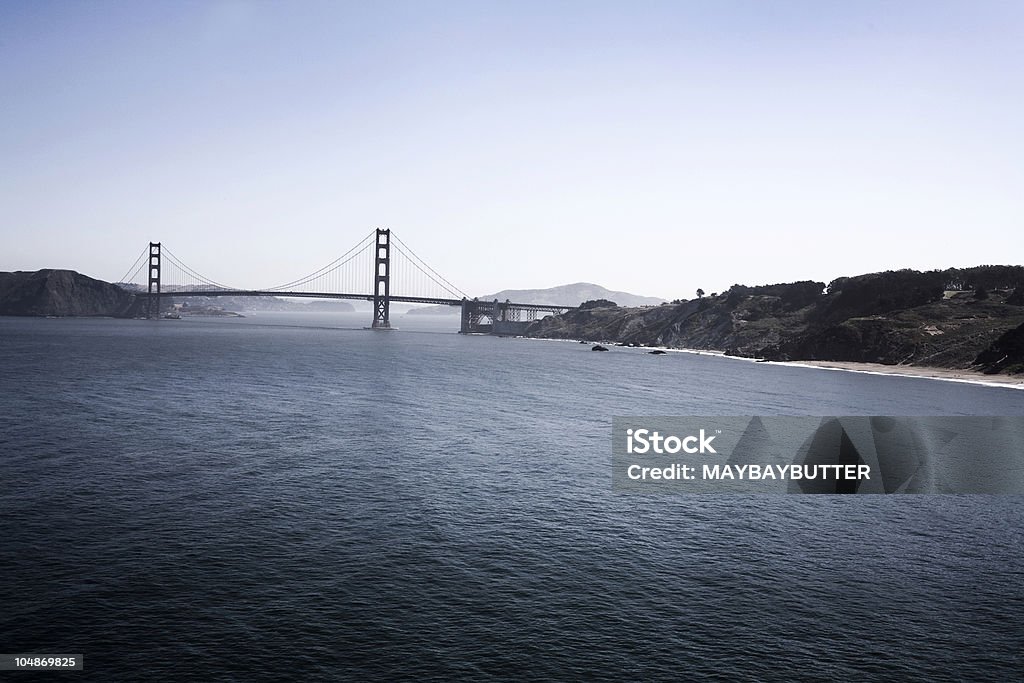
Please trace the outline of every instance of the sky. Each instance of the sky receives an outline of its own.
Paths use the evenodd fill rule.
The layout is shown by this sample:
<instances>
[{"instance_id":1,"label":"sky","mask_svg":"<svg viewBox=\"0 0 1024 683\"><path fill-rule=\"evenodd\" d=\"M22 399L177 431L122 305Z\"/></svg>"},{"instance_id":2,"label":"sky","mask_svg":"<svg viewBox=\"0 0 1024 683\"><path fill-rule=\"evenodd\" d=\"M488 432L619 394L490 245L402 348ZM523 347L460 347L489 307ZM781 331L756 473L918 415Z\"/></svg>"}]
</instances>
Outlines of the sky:
<instances>
[{"instance_id":1,"label":"sky","mask_svg":"<svg viewBox=\"0 0 1024 683\"><path fill-rule=\"evenodd\" d=\"M897 268L925 269L1024 262L1024 2L790 2L721 0L701 2L237 2L0 1L0 11L0 271L66 267L107 281L120 278L149 241L160 241L193 269L219 282L250 289L293 280L335 259L377 226L390 228L431 266L470 295L585 281L648 296L692 299L697 288L720 292L732 285L817 280Z\"/></svg>"}]
</instances>

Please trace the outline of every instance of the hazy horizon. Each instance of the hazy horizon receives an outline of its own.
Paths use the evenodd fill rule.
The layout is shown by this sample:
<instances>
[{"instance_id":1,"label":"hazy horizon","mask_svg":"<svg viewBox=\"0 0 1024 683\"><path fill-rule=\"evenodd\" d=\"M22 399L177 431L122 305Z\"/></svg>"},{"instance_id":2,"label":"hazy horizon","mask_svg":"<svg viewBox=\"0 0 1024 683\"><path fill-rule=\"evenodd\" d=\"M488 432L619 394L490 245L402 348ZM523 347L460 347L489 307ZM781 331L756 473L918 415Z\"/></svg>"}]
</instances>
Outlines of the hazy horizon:
<instances>
[{"instance_id":1,"label":"hazy horizon","mask_svg":"<svg viewBox=\"0 0 1024 683\"><path fill-rule=\"evenodd\" d=\"M613 4L609 3L229 3L6 3L0 7L0 82L8 96L0 116L0 271L66 267L107 281L119 278L149 241L161 241L198 272L237 287L260 287L295 279L332 261L375 227L390 227L431 266L468 293L540 288L579 282L666 300L748 284L819 280L899 268L929 269L1020 262L1024 179L1021 99L1024 5L1013 3L754 2Z\"/></svg>"}]
</instances>

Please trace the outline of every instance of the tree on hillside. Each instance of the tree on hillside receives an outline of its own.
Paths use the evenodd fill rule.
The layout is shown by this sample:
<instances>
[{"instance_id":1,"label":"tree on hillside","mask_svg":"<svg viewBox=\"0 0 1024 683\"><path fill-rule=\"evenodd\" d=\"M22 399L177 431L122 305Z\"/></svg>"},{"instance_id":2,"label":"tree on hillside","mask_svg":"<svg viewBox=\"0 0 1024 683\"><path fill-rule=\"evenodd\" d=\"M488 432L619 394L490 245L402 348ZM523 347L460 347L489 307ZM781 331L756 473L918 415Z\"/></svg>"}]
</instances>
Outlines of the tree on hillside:
<instances>
[{"instance_id":1,"label":"tree on hillside","mask_svg":"<svg viewBox=\"0 0 1024 683\"><path fill-rule=\"evenodd\" d=\"M579 307L580 310L584 310L598 308L608 308L617 307L617 303L606 299L596 299L594 300L589 300L581 303Z\"/></svg>"},{"instance_id":2,"label":"tree on hillside","mask_svg":"<svg viewBox=\"0 0 1024 683\"><path fill-rule=\"evenodd\" d=\"M703 289L699 288L695 291L699 299L703 297L705 293Z\"/></svg>"}]
</instances>

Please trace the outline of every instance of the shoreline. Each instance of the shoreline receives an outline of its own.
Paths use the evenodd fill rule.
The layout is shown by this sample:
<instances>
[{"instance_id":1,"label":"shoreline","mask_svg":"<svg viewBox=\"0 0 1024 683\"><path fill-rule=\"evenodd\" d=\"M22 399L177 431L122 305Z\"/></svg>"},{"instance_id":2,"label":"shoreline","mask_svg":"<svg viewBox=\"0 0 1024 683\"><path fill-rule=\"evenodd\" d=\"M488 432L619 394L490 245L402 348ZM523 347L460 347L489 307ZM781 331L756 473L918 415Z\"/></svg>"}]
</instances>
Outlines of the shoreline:
<instances>
[{"instance_id":1,"label":"shoreline","mask_svg":"<svg viewBox=\"0 0 1024 683\"><path fill-rule=\"evenodd\" d=\"M769 361L739 356L730 356L719 350L661 347L618 347L615 342L610 342L609 349L624 349L646 353L652 350L661 350L670 353L682 353L712 356L765 365L800 367L813 369L915 378L964 383L1001 388L1024 390L1024 375L988 375L978 371L927 366L889 365L867 362L806 360L788 361ZM533 337L519 337L525 339L579 343L584 340L586 344L600 343L585 340Z\"/></svg>"},{"instance_id":2,"label":"shoreline","mask_svg":"<svg viewBox=\"0 0 1024 683\"><path fill-rule=\"evenodd\" d=\"M804 361L775 362L775 364L837 371L856 372L867 374L922 378L1016 389L1024 389L1024 375L990 375L972 370L923 366L889 365L867 362L802 360Z\"/></svg>"}]
</instances>

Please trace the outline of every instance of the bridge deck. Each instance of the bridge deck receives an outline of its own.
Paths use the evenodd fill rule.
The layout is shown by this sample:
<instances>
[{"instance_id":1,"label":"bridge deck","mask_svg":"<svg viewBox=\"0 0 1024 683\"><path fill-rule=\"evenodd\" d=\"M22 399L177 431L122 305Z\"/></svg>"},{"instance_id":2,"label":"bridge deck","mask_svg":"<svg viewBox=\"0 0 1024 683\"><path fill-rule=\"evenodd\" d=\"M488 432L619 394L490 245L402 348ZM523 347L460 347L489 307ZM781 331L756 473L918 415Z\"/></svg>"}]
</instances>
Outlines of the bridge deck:
<instances>
[{"instance_id":1,"label":"bridge deck","mask_svg":"<svg viewBox=\"0 0 1024 683\"><path fill-rule=\"evenodd\" d=\"M254 290L233 290L219 289L212 290L162 291L156 295L162 298L183 297L263 296L309 298L343 299L362 300L372 302L374 298L373 294L332 293L328 292L293 292ZM398 296L392 295L388 298L393 302L461 306L464 300L426 297ZM504 306L525 310L556 312L565 311L572 307L530 303L498 302ZM135 292L140 295L147 296L147 292ZM476 303L491 303L487 301L479 301Z\"/></svg>"}]
</instances>

